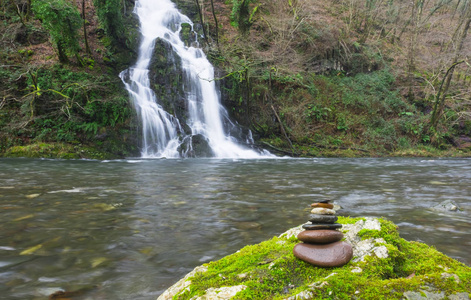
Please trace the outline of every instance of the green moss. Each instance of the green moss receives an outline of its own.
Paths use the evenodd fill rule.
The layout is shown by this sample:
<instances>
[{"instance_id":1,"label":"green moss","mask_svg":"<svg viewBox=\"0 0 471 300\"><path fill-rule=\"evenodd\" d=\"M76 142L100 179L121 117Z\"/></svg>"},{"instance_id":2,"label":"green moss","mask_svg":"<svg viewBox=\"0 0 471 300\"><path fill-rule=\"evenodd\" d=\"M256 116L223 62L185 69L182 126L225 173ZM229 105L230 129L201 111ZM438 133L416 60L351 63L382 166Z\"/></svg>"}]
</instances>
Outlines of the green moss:
<instances>
[{"instance_id":1,"label":"green moss","mask_svg":"<svg viewBox=\"0 0 471 300\"><path fill-rule=\"evenodd\" d=\"M382 219L380 219L381 229L380 231L374 230L362 229L358 234L362 239L375 238L381 238L385 239L386 242L393 244L397 242L399 237L399 234L397 230L398 228L395 224L386 220Z\"/></svg>"},{"instance_id":2,"label":"green moss","mask_svg":"<svg viewBox=\"0 0 471 300\"><path fill-rule=\"evenodd\" d=\"M355 224L357 222L361 220L365 220L365 219L360 217L354 218L348 217L338 216L338 223L345 224Z\"/></svg>"},{"instance_id":3,"label":"green moss","mask_svg":"<svg viewBox=\"0 0 471 300\"><path fill-rule=\"evenodd\" d=\"M16 157L39 158L48 158L71 159L106 159L113 158L108 154L102 152L90 147L81 146L77 146L61 143L36 143L24 146L14 146L7 149L3 156L6 157Z\"/></svg>"},{"instance_id":4,"label":"green moss","mask_svg":"<svg viewBox=\"0 0 471 300\"><path fill-rule=\"evenodd\" d=\"M296 258L292 253L292 249L299 241L294 238L275 237L259 244L247 246L235 253L217 261L206 264L207 271L196 274L191 280L190 288L176 295L173 299L189 299L196 296L204 295L207 289L229 286L244 285L248 287L237 294L233 299L283 299L296 295L301 292L309 291L313 299L352 299L353 295L360 299L402 299L404 292L411 291L420 292L427 289L434 291L442 291L448 296L455 293L471 293L471 268L442 254L433 248L419 242L409 242L399 237L396 224L380 218L381 230L363 230L359 233L360 239L384 238L390 256L382 259L374 255L368 256L361 262L350 261L347 265L337 268L323 268L315 267ZM339 223L350 224L363 220L362 218L339 217ZM443 273L454 274L444 280ZM362 272L351 272L360 268Z\"/></svg>"}]
</instances>

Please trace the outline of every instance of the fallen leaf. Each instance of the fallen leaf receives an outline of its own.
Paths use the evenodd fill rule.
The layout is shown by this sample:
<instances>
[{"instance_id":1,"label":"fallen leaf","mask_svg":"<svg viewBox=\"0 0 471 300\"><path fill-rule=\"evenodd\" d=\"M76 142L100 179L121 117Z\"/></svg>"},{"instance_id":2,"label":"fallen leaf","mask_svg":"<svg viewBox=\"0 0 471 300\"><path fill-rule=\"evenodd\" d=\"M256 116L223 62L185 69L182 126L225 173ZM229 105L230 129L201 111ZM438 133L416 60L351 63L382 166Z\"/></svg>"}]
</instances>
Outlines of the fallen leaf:
<instances>
[{"instance_id":1,"label":"fallen leaf","mask_svg":"<svg viewBox=\"0 0 471 300\"><path fill-rule=\"evenodd\" d=\"M107 261L107 258L103 257L98 257L100 258L96 258L92 259L92 263L91 264L92 268L94 268L103 263Z\"/></svg>"},{"instance_id":2,"label":"fallen leaf","mask_svg":"<svg viewBox=\"0 0 471 300\"><path fill-rule=\"evenodd\" d=\"M141 253L146 255L150 255L153 252L154 248L155 247L146 247L138 251Z\"/></svg>"},{"instance_id":3,"label":"fallen leaf","mask_svg":"<svg viewBox=\"0 0 471 300\"><path fill-rule=\"evenodd\" d=\"M28 255L32 254L41 248L42 248L43 245L42 244L38 244L38 245L32 247L25 250L20 253L20 255Z\"/></svg>"},{"instance_id":4,"label":"fallen leaf","mask_svg":"<svg viewBox=\"0 0 471 300\"><path fill-rule=\"evenodd\" d=\"M30 214L28 215L14 219L13 221L19 221L32 218L34 217L34 214Z\"/></svg>"},{"instance_id":5,"label":"fallen leaf","mask_svg":"<svg viewBox=\"0 0 471 300\"><path fill-rule=\"evenodd\" d=\"M435 185L447 185L447 183L438 181L431 181L428 183Z\"/></svg>"},{"instance_id":6,"label":"fallen leaf","mask_svg":"<svg viewBox=\"0 0 471 300\"><path fill-rule=\"evenodd\" d=\"M115 206L103 203L98 203L93 205L93 208L98 209L100 209L104 211L107 211L112 210L117 208Z\"/></svg>"}]
</instances>

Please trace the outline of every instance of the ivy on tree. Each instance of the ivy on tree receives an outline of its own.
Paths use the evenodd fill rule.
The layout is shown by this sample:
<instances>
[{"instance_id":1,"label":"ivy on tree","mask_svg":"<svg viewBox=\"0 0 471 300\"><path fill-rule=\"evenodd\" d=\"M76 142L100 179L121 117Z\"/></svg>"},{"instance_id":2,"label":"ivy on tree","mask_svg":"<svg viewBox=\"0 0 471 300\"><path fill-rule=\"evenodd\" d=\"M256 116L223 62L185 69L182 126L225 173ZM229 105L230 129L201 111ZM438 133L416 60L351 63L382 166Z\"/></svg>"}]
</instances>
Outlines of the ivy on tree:
<instances>
[{"instance_id":1,"label":"ivy on tree","mask_svg":"<svg viewBox=\"0 0 471 300\"><path fill-rule=\"evenodd\" d=\"M71 2L64 0L35 0L32 4L32 8L37 18L41 20L45 29L48 30L51 37L57 48L59 59L61 63L69 63L68 55L74 55L80 64L82 61L79 55L80 49L78 31L81 27L82 21L79 10Z\"/></svg>"},{"instance_id":2,"label":"ivy on tree","mask_svg":"<svg viewBox=\"0 0 471 300\"><path fill-rule=\"evenodd\" d=\"M97 9L97 13L100 23L104 30L106 35L116 44L120 44L124 40L124 36L123 15L120 9L123 7L122 0L94 0L94 5Z\"/></svg>"}]
</instances>

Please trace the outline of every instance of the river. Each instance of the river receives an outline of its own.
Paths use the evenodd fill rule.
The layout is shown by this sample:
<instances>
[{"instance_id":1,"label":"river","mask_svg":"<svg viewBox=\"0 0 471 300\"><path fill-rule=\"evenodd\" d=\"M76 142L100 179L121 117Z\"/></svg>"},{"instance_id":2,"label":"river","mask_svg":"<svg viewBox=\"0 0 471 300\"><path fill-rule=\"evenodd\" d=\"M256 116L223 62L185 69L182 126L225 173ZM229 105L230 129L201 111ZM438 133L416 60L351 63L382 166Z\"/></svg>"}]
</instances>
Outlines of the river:
<instances>
[{"instance_id":1,"label":"river","mask_svg":"<svg viewBox=\"0 0 471 300\"><path fill-rule=\"evenodd\" d=\"M471 265L471 159L370 158L360 159L319 159L266 159L254 160L204 159L134 159L107 161L19 159L0 159L0 299L47 299L48 295L58 290L83 292L77 299L155 299L168 287L197 265L231 254L244 246L268 239L304 222L307 217L309 204L319 199L331 198L342 207L338 215L384 217L396 223L403 238L424 242L467 265ZM443 213L434 211L429 208L449 199L456 202L465 212Z\"/></svg>"}]
</instances>

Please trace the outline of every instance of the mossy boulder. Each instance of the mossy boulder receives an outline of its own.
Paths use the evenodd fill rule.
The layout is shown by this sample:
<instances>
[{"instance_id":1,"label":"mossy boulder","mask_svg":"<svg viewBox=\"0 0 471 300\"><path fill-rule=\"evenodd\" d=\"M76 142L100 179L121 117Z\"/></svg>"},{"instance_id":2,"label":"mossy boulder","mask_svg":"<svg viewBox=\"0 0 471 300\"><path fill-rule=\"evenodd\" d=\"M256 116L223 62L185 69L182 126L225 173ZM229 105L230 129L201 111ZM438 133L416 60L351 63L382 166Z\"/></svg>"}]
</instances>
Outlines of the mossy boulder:
<instances>
[{"instance_id":1,"label":"mossy boulder","mask_svg":"<svg viewBox=\"0 0 471 300\"><path fill-rule=\"evenodd\" d=\"M110 159L115 157L112 154L100 151L94 148L80 145L74 145L62 143L36 143L24 146L14 146L7 149L3 155L5 157L15 157L36 158L81 159Z\"/></svg>"},{"instance_id":2,"label":"mossy boulder","mask_svg":"<svg viewBox=\"0 0 471 300\"><path fill-rule=\"evenodd\" d=\"M471 268L441 253L432 247L418 242L410 242L400 238L396 225L384 219L368 218L354 218L340 217L338 222L344 224L342 229L346 241L352 244L354 255L353 259L343 267L335 268L325 268L315 267L296 258L292 253L293 247L299 242L295 236L303 229L299 226L260 244L247 246L235 253L219 260L198 267L162 294L158 299L299 299L425 299L433 297L437 299L468 299L471 292Z\"/></svg>"},{"instance_id":3,"label":"mossy boulder","mask_svg":"<svg viewBox=\"0 0 471 300\"><path fill-rule=\"evenodd\" d=\"M180 121L184 121L188 119L186 107L184 85L184 75L181 66L181 59L178 55L174 54L172 46L166 42L160 39L157 39L155 45L154 52L149 67L149 76L151 87L157 97L157 101L169 113L176 116Z\"/></svg>"}]
</instances>

